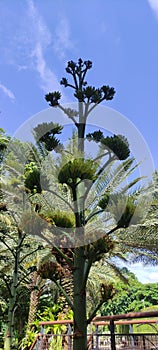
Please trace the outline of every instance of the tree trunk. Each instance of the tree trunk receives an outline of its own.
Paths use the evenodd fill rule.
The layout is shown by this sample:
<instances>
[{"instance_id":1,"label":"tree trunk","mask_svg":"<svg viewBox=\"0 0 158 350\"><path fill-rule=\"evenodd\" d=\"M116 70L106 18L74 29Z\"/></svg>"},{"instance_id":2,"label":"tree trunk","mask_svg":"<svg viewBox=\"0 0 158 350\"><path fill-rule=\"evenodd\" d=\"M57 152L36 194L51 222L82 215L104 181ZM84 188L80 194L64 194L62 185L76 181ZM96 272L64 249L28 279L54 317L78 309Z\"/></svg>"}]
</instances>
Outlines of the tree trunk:
<instances>
[{"instance_id":1,"label":"tree trunk","mask_svg":"<svg viewBox=\"0 0 158 350\"><path fill-rule=\"evenodd\" d=\"M87 328L86 307L86 292L85 287L83 287L84 270L85 266L84 247L78 247L80 248L76 248L74 262L74 299L73 297L74 305L74 334L73 349L76 350L87 350Z\"/></svg>"},{"instance_id":2,"label":"tree trunk","mask_svg":"<svg viewBox=\"0 0 158 350\"><path fill-rule=\"evenodd\" d=\"M67 264L63 264L65 276L62 276L60 283L61 287L63 288L70 299L72 299L73 295L73 278L72 271ZM58 298L58 303L62 305L63 305L63 313L67 313L69 309L70 311L70 306L67 301L64 295L61 292L61 294Z\"/></svg>"},{"instance_id":3,"label":"tree trunk","mask_svg":"<svg viewBox=\"0 0 158 350\"><path fill-rule=\"evenodd\" d=\"M84 282L85 264L84 245L75 249L74 260L74 269L73 273L74 279L74 293L73 297L74 315L74 333L73 346L73 350L87 350L87 326L86 303L86 287ZM80 228L78 234L76 229L76 242L78 241L77 235L79 235L79 245L83 238L83 245L84 243L84 199L82 199L82 204L78 197L75 189L73 195L74 205L76 220L76 228ZM83 102L79 102L79 116L78 139L78 150L81 155L81 152L84 158L84 141L85 127L86 119L83 112ZM82 212L82 218L80 217ZM84 190L82 187L83 192L84 194Z\"/></svg>"},{"instance_id":4,"label":"tree trunk","mask_svg":"<svg viewBox=\"0 0 158 350\"><path fill-rule=\"evenodd\" d=\"M22 349L28 349L29 335L28 337L29 331L32 331L32 333L35 329L36 328L32 325L35 320L36 314L38 308L39 298L39 291L35 290L34 289L31 293L30 298L29 312L28 321L27 325L26 330L24 341Z\"/></svg>"},{"instance_id":5,"label":"tree trunk","mask_svg":"<svg viewBox=\"0 0 158 350\"><path fill-rule=\"evenodd\" d=\"M5 338L4 345L4 350L10 350L11 348L12 341L11 337L10 328L9 330L9 326L8 324L7 331Z\"/></svg>"},{"instance_id":6,"label":"tree trunk","mask_svg":"<svg viewBox=\"0 0 158 350\"><path fill-rule=\"evenodd\" d=\"M11 304L13 303L10 303L9 307L8 316L8 321L6 334L4 344L4 350L11 350L12 345L13 331L13 317L12 306Z\"/></svg>"},{"instance_id":7,"label":"tree trunk","mask_svg":"<svg viewBox=\"0 0 158 350\"><path fill-rule=\"evenodd\" d=\"M31 291L30 298L29 311L28 318L27 329L31 329L30 328L32 324L35 320L38 307L40 295L41 295L42 288L41 284L41 280L42 280L40 275L38 275L37 271L35 271L31 273L30 277L31 281L30 285Z\"/></svg>"},{"instance_id":8,"label":"tree trunk","mask_svg":"<svg viewBox=\"0 0 158 350\"><path fill-rule=\"evenodd\" d=\"M6 334L4 342L4 350L11 350L13 337L14 331L14 314L16 302L17 288L17 280L18 276L16 272L14 270L13 279L13 280L11 288L11 294L9 299L9 303L8 318Z\"/></svg>"},{"instance_id":9,"label":"tree trunk","mask_svg":"<svg viewBox=\"0 0 158 350\"><path fill-rule=\"evenodd\" d=\"M20 261L20 257L22 246L23 241L24 239L24 235L23 237L22 232L18 227L18 243L15 250L14 257L15 261L14 262L14 267L11 285L7 284L10 291L9 303L8 316L7 329L5 338L4 343L4 350L11 350L12 346L13 339L14 333L14 313L16 308L17 302L17 290L19 283L19 275Z\"/></svg>"},{"instance_id":10,"label":"tree trunk","mask_svg":"<svg viewBox=\"0 0 158 350\"><path fill-rule=\"evenodd\" d=\"M85 139L84 141L85 130L86 122L85 117L83 111L83 102L79 102L78 109L79 107L79 119L78 136L78 151L84 155L84 145Z\"/></svg>"},{"instance_id":11,"label":"tree trunk","mask_svg":"<svg viewBox=\"0 0 158 350\"><path fill-rule=\"evenodd\" d=\"M33 331L34 329L33 324L35 320L38 308L39 301L41 293L40 285L41 279L40 275L39 277L36 270L35 272L31 273L31 289L30 299L29 310L28 319L25 336L25 343L23 349L27 348L28 340L28 332L32 330Z\"/></svg>"},{"instance_id":12,"label":"tree trunk","mask_svg":"<svg viewBox=\"0 0 158 350\"><path fill-rule=\"evenodd\" d=\"M40 294L38 290L33 290L32 292L31 290L30 299L29 312L28 321L27 330L28 328L30 329L32 325L35 320L38 307L39 300L40 296Z\"/></svg>"}]
</instances>

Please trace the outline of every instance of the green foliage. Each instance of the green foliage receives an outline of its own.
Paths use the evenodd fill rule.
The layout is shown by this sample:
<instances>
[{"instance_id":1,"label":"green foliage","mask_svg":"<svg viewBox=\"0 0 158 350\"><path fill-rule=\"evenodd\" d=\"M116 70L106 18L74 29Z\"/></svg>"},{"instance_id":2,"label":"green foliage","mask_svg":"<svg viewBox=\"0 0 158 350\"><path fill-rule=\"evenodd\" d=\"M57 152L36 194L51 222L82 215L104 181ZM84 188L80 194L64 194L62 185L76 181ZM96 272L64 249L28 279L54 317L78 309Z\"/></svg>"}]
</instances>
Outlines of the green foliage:
<instances>
[{"instance_id":1,"label":"green foliage","mask_svg":"<svg viewBox=\"0 0 158 350\"><path fill-rule=\"evenodd\" d=\"M109 202L110 196L110 191L106 191L106 192L99 201L98 204L98 205L101 209L105 210Z\"/></svg>"},{"instance_id":2,"label":"green foliage","mask_svg":"<svg viewBox=\"0 0 158 350\"><path fill-rule=\"evenodd\" d=\"M59 304L55 304L52 306L46 307L38 312L36 320L34 322L33 327L32 329L27 331L26 337L22 340L20 347L21 349L25 349L31 346L36 337L40 331L39 322L54 321L67 319L71 319L73 318L73 314L71 310L69 310L64 315ZM67 326L65 325L60 324L57 324L53 325L48 325L44 327L44 330L45 334L49 334L51 338L51 334L55 335L51 340L49 345L49 349L56 350L62 350L62 338L57 336L57 335L66 333L67 331Z\"/></svg>"},{"instance_id":3,"label":"green foliage","mask_svg":"<svg viewBox=\"0 0 158 350\"><path fill-rule=\"evenodd\" d=\"M146 308L150 306L157 305L158 295L158 283L143 284L137 281L135 277L131 276L133 277L129 277L129 283L125 285L122 282L115 285L117 292L112 301L107 304L104 304L102 308L101 314L104 315L109 315L126 313L131 312L145 311L145 307Z\"/></svg>"},{"instance_id":4,"label":"green foliage","mask_svg":"<svg viewBox=\"0 0 158 350\"><path fill-rule=\"evenodd\" d=\"M23 338L20 343L20 349L22 349L22 350L30 348L33 343L35 340L39 332L39 330L27 330L26 337L28 338Z\"/></svg>"},{"instance_id":5,"label":"green foliage","mask_svg":"<svg viewBox=\"0 0 158 350\"><path fill-rule=\"evenodd\" d=\"M135 203L135 198L132 197L134 196L128 196L128 198L121 198L117 207L121 214L123 206L126 200L126 206L124 211L117 223L117 226L120 228L126 228L128 227L135 212L137 205L136 201ZM138 217L136 217L136 222L138 219Z\"/></svg>"},{"instance_id":6,"label":"green foliage","mask_svg":"<svg viewBox=\"0 0 158 350\"><path fill-rule=\"evenodd\" d=\"M63 341L62 337L58 337L58 335L62 334L67 333L67 326L62 324L56 324L54 325L45 327L45 332L46 334L51 333L56 336L53 336L50 342L50 349L53 350L62 350L63 348ZM61 320L68 319L72 319L73 315L72 311L70 310L65 314L62 313L62 311L60 311L60 308L58 309L55 304L54 309L50 310L49 307L46 311L46 308L43 313L43 317L41 319L43 322L43 319L50 321L54 316L54 320ZM56 314L54 312L55 310ZM56 311L55 309L56 307Z\"/></svg>"},{"instance_id":7,"label":"green foliage","mask_svg":"<svg viewBox=\"0 0 158 350\"><path fill-rule=\"evenodd\" d=\"M133 332L136 333L158 333L158 324L156 323L157 324L150 323L150 316L148 319L149 323L147 324L138 324L140 325L134 324L133 327ZM156 311L158 309L158 305L156 304L148 307L143 308L142 312ZM152 289L153 284L150 284Z\"/></svg>"},{"instance_id":8,"label":"green foliage","mask_svg":"<svg viewBox=\"0 0 158 350\"><path fill-rule=\"evenodd\" d=\"M148 324L138 325L134 324L133 327L133 332L136 333L141 333L145 334L152 333L158 333L158 325L156 324L150 323L150 318L148 319L149 323Z\"/></svg>"},{"instance_id":9,"label":"green foliage","mask_svg":"<svg viewBox=\"0 0 158 350\"><path fill-rule=\"evenodd\" d=\"M0 163L1 163L5 155L6 149L7 151L7 146L10 140L10 137L7 135L6 134L4 129L2 128L0 128Z\"/></svg>"},{"instance_id":10,"label":"green foliage","mask_svg":"<svg viewBox=\"0 0 158 350\"><path fill-rule=\"evenodd\" d=\"M7 206L0 208L6 210L1 210L0 235L1 240L0 247L0 274L1 286L4 281L4 285L6 285L5 294L3 294L3 300L5 300L7 307L3 314L3 322L5 326L5 330L10 334L10 338L12 343L17 345L18 342L24 334L24 327L27 320L29 304L29 299L30 293L26 287L28 287L30 275L36 268L34 261L34 254L39 248L39 243L37 244L36 240L30 239L23 230L20 220L19 220L22 208L16 208L13 205L13 211L9 210L9 206L7 202ZM29 164L26 172L29 172L35 164ZM18 196L17 184L14 188ZM28 265L28 261L33 261Z\"/></svg>"}]
</instances>

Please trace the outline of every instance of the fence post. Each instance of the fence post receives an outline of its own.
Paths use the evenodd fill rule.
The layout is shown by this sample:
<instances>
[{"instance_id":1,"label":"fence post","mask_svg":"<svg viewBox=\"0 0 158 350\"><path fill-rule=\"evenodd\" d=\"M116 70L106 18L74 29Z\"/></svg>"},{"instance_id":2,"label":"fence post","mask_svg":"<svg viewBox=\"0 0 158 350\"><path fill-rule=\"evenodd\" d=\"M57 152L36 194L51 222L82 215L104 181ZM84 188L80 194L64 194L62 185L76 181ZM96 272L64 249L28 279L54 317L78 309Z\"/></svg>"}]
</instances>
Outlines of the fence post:
<instances>
[{"instance_id":1,"label":"fence post","mask_svg":"<svg viewBox=\"0 0 158 350\"><path fill-rule=\"evenodd\" d=\"M45 326L41 325L40 332L43 336L44 334L44 327Z\"/></svg>"},{"instance_id":2,"label":"fence post","mask_svg":"<svg viewBox=\"0 0 158 350\"><path fill-rule=\"evenodd\" d=\"M145 340L145 336L143 334L143 349L145 350L146 349Z\"/></svg>"},{"instance_id":3,"label":"fence post","mask_svg":"<svg viewBox=\"0 0 158 350\"><path fill-rule=\"evenodd\" d=\"M43 343L44 336L45 330L44 329L44 325L41 325L40 330L40 337L38 339L36 347L36 350L38 350L38 349L41 345L41 343Z\"/></svg>"},{"instance_id":4,"label":"fence post","mask_svg":"<svg viewBox=\"0 0 158 350\"><path fill-rule=\"evenodd\" d=\"M96 346L95 350L98 350L99 343L98 332L98 325L96 325Z\"/></svg>"},{"instance_id":5,"label":"fence post","mask_svg":"<svg viewBox=\"0 0 158 350\"><path fill-rule=\"evenodd\" d=\"M110 321L110 328L111 342L111 350L116 350L115 335L115 328L114 321L112 318Z\"/></svg>"},{"instance_id":6,"label":"fence post","mask_svg":"<svg viewBox=\"0 0 158 350\"><path fill-rule=\"evenodd\" d=\"M135 350L135 346L134 337L132 334L133 332L133 328L132 324L129 324L129 330L131 335L130 336L131 343L132 349L133 350Z\"/></svg>"},{"instance_id":7,"label":"fence post","mask_svg":"<svg viewBox=\"0 0 158 350\"><path fill-rule=\"evenodd\" d=\"M72 350L72 327L70 323L68 325L68 350Z\"/></svg>"}]
</instances>

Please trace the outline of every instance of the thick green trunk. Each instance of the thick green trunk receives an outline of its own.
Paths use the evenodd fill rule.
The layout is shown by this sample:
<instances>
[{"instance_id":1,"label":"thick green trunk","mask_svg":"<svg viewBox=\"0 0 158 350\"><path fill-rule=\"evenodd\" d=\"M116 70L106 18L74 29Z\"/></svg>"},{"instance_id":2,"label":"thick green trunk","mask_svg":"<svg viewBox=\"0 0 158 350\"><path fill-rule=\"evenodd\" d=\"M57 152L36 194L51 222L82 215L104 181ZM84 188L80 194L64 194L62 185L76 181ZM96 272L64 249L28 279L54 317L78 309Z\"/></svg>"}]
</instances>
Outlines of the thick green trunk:
<instances>
[{"instance_id":1,"label":"thick green trunk","mask_svg":"<svg viewBox=\"0 0 158 350\"><path fill-rule=\"evenodd\" d=\"M85 132L86 120L83 110L83 102L79 102L78 109L79 107L79 118L78 135L78 149L79 153L82 153L84 157L84 140L85 142L84 138Z\"/></svg>"},{"instance_id":2,"label":"thick green trunk","mask_svg":"<svg viewBox=\"0 0 158 350\"><path fill-rule=\"evenodd\" d=\"M86 288L84 279L85 275L85 264L84 245L75 249L74 260L74 269L73 273L74 281L74 293L73 297L74 315L74 333L73 346L73 350L87 350L87 326L86 303ZM73 198L75 205L76 227L77 228L76 233L76 242L79 242L79 246L84 240L84 200L82 196L82 202L80 199L81 192L78 199L77 193L73 193ZM78 139L78 150L80 154L82 153L84 158L84 142L85 128L86 118L83 112L83 103L79 101L79 116ZM83 194L85 190L82 188Z\"/></svg>"},{"instance_id":3,"label":"thick green trunk","mask_svg":"<svg viewBox=\"0 0 158 350\"><path fill-rule=\"evenodd\" d=\"M76 249L74 263L74 299L73 297L74 305L74 333L73 350L86 350L87 348L87 328L86 307L86 291L84 286L83 288L84 272L85 265L84 248L80 247Z\"/></svg>"}]
</instances>

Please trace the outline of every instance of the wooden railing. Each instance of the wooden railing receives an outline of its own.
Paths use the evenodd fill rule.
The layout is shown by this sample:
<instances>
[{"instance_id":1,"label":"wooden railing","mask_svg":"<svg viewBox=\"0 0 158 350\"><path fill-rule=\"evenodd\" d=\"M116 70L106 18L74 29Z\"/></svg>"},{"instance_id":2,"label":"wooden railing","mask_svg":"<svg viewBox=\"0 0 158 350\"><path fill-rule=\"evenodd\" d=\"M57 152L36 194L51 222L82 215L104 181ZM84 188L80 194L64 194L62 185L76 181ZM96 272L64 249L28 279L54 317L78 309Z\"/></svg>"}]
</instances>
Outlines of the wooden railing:
<instances>
[{"instance_id":1,"label":"wooden railing","mask_svg":"<svg viewBox=\"0 0 158 350\"><path fill-rule=\"evenodd\" d=\"M139 350L137 349L146 350L158 350L158 333L155 329L155 333L151 334L133 333L133 324L158 324L158 310L150 312L133 312L126 314L107 316L98 316L94 318L91 324L91 330L94 326L96 330L88 335L88 350L98 350L102 349L111 350L125 349ZM56 321L52 321L40 322L39 324L41 327L41 332L37 336L34 342L30 348L30 350L36 349L37 350L44 350L48 349L52 341L61 339L61 349L72 350L73 348L73 320L60 320ZM130 325L130 333L126 334L119 334L115 332L115 325ZM67 325L67 332L64 334L53 334L53 326L58 324L59 325ZM104 333L100 331L100 327L109 325L110 333ZM51 334L45 334L45 326L52 326L52 330Z\"/></svg>"}]
</instances>

